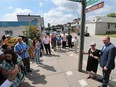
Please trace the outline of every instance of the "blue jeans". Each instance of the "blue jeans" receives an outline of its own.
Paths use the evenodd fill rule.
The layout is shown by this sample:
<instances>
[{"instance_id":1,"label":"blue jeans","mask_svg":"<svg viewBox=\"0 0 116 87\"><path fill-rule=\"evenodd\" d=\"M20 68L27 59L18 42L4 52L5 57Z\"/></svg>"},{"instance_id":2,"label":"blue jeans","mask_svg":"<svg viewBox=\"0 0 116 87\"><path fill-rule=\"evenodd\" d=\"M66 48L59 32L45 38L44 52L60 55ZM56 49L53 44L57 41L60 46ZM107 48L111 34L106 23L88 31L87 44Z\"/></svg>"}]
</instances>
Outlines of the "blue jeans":
<instances>
[{"instance_id":1,"label":"blue jeans","mask_svg":"<svg viewBox=\"0 0 116 87\"><path fill-rule=\"evenodd\" d=\"M40 48L36 48L38 49L35 49L35 60L37 64L40 63Z\"/></svg>"}]
</instances>

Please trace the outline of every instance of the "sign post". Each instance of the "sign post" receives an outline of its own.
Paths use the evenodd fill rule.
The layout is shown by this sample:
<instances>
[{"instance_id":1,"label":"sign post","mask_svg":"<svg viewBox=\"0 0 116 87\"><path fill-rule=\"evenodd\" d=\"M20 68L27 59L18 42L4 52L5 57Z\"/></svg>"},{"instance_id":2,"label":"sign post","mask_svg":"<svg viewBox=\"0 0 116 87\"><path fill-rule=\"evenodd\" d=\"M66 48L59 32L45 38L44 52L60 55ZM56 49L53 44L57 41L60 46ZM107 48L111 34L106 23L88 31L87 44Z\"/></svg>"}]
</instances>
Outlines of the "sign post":
<instances>
[{"instance_id":1,"label":"sign post","mask_svg":"<svg viewBox=\"0 0 116 87\"><path fill-rule=\"evenodd\" d=\"M86 0L82 0L82 4L81 2L82 6L81 15L81 26L80 37L80 41L79 52L79 56L78 67L78 71L82 71L83 57L83 53L82 53L84 46L84 40L85 26L85 12L86 4Z\"/></svg>"},{"instance_id":2,"label":"sign post","mask_svg":"<svg viewBox=\"0 0 116 87\"><path fill-rule=\"evenodd\" d=\"M80 71L82 71L83 57L83 53L82 53L84 46L84 40L85 26L85 12L86 4L86 0L68 0L70 1L81 2L82 6L81 15L81 22L80 35L80 41L79 54L78 68L78 71L82 72Z\"/></svg>"}]
</instances>

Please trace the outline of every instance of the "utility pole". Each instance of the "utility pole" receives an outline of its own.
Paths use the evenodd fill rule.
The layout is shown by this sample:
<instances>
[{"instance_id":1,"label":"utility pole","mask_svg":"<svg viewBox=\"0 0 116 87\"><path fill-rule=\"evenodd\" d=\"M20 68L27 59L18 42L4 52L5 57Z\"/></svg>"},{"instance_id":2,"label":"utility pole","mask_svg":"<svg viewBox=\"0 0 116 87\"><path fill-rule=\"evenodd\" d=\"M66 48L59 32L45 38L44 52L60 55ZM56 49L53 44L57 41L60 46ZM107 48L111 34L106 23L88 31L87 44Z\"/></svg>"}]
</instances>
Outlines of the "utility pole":
<instances>
[{"instance_id":1,"label":"utility pole","mask_svg":"<svg viewBox=\"0 0 116 87\"><path fill-rule=\"evenodd\" d=\"M79 52L79 56L78 67L78 71L82 72L80 71L82 71L83 57L83 53L82 53L84 46L84 40L85 26L85 12L86 4L86 0L82 0L81 4L82 4L81 17L81 22L80 35L80 41Z\"/></svg>"}]
</instances>

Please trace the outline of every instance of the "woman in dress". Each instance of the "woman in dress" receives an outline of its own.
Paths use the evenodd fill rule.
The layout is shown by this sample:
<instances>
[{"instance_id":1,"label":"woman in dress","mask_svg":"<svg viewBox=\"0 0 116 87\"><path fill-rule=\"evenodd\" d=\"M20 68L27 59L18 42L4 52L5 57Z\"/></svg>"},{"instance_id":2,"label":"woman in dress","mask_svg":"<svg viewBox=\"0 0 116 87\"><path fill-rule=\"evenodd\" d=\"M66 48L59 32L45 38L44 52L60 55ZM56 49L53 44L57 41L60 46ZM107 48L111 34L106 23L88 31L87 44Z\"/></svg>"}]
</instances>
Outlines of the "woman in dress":
<instances>
[{"instance_id":1,"label":"woman in dress","mask_svg":"<svg viewBox=\"0 0 116 87\"><path fill-rule=\"evenodd\" d=\"M96 76L98 65L99 56L101 56L99 54L100 50L96 49L96 43L91 43L90 46L90 50L89 48L88 52L83 52L84 54L88 54L88 59L87 64L86 71L88 71L89 77L88 75L87 79L92 78L96 78ZM92 74L92 72L93 72L93 73Z\"/></svg>"}]
</instances>

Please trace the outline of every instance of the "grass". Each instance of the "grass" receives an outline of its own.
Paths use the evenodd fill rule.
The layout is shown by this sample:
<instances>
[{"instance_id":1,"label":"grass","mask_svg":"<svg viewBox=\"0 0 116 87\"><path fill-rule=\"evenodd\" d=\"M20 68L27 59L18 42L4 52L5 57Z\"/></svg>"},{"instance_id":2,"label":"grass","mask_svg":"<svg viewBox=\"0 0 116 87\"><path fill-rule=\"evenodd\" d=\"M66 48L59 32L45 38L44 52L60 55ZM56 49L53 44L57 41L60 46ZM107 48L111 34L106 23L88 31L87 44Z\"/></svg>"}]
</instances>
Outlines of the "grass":
<instances>
[{"instance_id":1,"label":"grass","mask_svg":"<svg viewBox=\"0 0 116 87\"><path fill-rule=\"evenodd\" d=\"M101 35L98 36L108 36L116 38L116 34L105 34Z\"/></svg>"}]
</instances>

